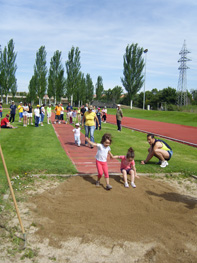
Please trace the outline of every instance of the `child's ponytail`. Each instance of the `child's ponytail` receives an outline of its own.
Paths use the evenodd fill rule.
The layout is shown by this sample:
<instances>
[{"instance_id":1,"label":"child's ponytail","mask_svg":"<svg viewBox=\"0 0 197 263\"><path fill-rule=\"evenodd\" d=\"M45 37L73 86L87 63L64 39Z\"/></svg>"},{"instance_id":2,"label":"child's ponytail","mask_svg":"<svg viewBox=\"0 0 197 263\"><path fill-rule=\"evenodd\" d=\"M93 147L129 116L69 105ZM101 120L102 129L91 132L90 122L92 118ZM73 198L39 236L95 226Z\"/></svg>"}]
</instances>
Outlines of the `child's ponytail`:
<instances>
[{"instance_id":1,"label":"child's ponytail","mask_svg":"<svg viewBox=\"0 0 197 263\"><path fill-rule=\"evenodd\" d=\"M131 146L128 150L126 157L127 158L134 158L135 156L134 151L132 147Z\"/></svg>"}]
</instances>

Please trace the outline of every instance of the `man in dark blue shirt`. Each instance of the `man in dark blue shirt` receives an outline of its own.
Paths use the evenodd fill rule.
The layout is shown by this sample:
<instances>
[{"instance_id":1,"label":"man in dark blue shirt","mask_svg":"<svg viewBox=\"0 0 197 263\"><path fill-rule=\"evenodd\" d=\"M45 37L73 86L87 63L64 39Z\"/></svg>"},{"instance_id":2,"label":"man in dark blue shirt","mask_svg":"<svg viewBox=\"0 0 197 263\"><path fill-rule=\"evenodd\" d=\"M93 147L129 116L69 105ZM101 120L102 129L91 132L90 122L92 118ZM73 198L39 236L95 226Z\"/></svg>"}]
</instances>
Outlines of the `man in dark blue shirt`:
<instances>
[{"instance_id":1,"label":"man in dark blue shirt","mask_svg":"<svg viewBox=\"0 0 197 263\"><path fill-rule=\"evenodd\" d=\"M13 100L12 103L10 106L10 117L9 122L11 122L11 119L13 123L15 120L16 108L16 106Z\"/></svg>"}]
</instances>

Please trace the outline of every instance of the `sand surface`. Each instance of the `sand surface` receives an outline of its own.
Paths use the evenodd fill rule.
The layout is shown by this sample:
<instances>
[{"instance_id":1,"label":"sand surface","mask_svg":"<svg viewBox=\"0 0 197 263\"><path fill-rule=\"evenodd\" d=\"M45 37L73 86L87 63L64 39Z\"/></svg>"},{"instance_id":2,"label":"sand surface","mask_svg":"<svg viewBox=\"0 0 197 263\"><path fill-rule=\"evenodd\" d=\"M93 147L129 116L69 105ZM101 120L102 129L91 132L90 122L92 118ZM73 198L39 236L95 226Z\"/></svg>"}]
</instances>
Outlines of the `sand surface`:
<instances>
[{"instance_id":1,"label":"sand surface","mask_svg":"<svg viewBox=\"0 0 197 263\"><path fill-rule=\"evenodd\" d=\"M100 187L95 186L96 177L85 176L83 177L76 176L70 178L61 184L48 185L45 190L42 185L38 185L36 193L29 193L30 197L26 203L21 203L20 208L24 214L23 219L27 230L28 244L38 250L38 255L35 262L74 262L78 263L83 262L97 263L106 262L139 262L141 263L150 262L166 263L189 262L197 263L197 195L191 194L167 183L163 180L157 180L146 177L142 177L136 181L137 188L133 189L130 185L128 189L124 187L121 177L115 176L109 180L114 189L109 191L105 190L105 181L102 177L102 183ZM5 261L5 254L1 262L13 262L12 259L7 257L7 261ZM33 262L29 258L24 262Z\"/></svg>"}]
</instances>

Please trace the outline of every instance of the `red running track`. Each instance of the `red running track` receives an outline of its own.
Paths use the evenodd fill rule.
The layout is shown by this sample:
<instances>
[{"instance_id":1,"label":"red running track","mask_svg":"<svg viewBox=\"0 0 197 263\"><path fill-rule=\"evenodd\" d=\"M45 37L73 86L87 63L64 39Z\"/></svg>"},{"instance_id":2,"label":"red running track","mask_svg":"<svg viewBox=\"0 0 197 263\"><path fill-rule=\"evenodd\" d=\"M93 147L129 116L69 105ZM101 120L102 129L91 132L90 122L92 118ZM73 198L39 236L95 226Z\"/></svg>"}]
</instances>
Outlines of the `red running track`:
<instances>
[{"instance_id":1,"label":"red running track","mask_svg":"<svg viewBox=\"0 0 197 263\"><path fill-rule=\"evenodd\" d=\"M122 122L122 127L124 127L142 132L147 133L152 133L157 136L171 140L187 144L191 146L197 147L197 127L188 126L175 124L146 120L128 117L123 117ZM114 115L109 115L108 113L107 118L107 122L112 124L116 124L116 116Z\"/></svg>"},{"instance_id":2,"label":"red running track","mask_svg":"<svg viewBox=\"0 0 197 263\"><path fill-rule=\"evenodd\" d=\"M76 168L79 174L97 174L96 163L96 161L95 156L97 151L96 147L92 149L90 147L86 147L85 144L85 135L81 133L81 146L79 147L75 145L74 141L73 126L69 124L53 124L54 129L59 140L63 148L68 156L69 157ZM114 159L112 161L109 157L108 162L108 167L109 173L120 173L120 163L118 160ZM54 120L54 116L53 115L52 120ZM100 131L96 131L94 132L98 132Z\"/></svg>"}]
</instances>

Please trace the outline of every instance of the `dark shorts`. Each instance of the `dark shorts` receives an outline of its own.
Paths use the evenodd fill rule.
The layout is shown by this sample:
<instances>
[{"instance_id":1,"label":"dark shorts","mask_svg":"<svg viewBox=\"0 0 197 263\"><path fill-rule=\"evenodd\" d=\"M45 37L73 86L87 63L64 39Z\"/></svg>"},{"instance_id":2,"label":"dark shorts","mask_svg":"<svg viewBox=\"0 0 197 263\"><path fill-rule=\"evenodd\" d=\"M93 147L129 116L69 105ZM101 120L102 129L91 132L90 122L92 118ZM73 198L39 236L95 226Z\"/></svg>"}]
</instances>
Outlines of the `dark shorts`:
<instances>
[{"instance_id":1,"label":"dark shorts","mask_svg":"<svg viewBox=\"0 0 197 263\"><path fill-rule=\"evenodd\" d=\"M127 169L126 171L128 175L129 173L129 172L133 169ZM121 172L126 169L120 169Z\"/></svg>"},{"instance_id":2,"label":"dark shorts","mask_svg":"<svg viewBox=\"0 0 197 263\"><path fill-rule=\"evenodd\" d=\"M7 125L2 125L4 126L1 126L1 128L11 128L6 126Z\"/></svg>"},{"instance_id":3,"label":"dark shorts","mask_svg":"<svg viewBox=\"0 0 197 263\"><path fill-rule=\"evenodd\" d=\"M58 120L60 120L60 115L55 115L55 119Z\"/></svg>"},{"instance_id":4,"label":"dark shorts","mask_svg":"<svg viewBox=\"0 0 197 263\"><path fill-rule=\"evenodd\" d=\"M169 158L166 160L170 160L173 154L173 153L172 149L171 151L167 151L169 154Z\"/></svg>"}]
</instances>

